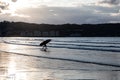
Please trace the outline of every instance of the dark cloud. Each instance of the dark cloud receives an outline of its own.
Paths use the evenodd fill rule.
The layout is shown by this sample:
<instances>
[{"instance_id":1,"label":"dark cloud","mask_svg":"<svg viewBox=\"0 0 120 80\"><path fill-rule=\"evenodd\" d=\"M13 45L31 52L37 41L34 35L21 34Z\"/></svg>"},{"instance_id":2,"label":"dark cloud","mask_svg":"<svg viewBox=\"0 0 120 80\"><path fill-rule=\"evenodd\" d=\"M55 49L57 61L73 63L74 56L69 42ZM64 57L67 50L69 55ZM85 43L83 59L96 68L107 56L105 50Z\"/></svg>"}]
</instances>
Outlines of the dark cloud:
<instances>
[{"instance_id":1,"label":"dark cloud","mask_svg":"<svg viewBox=\"0 0 120 80\"><path fill-rule=\"evenodd\" d=\"M3 10L8 8L9 4L10 3L0 2L0 9Z\"/></svg>"},{"instance_id":2,"label":"dark cloud","mask_svg":"<svg viewBox=\"0 0 120 80\"><path fill-rule=\"evenodd\" d=\"M12 2L16 2L18 0L12 0Z\"/></svg>"},{"instance_id":3,"label":"dark cloud","mask_svg":"<svg viewBox=\"0 0 120 80\"><path fill-rule=\"evenodd\" d=\"M119 16L120 16L120 15L112 16L111 14L118 14L115 7L111 8L93 6L85 6L81 7L73 7L75 8L69 7L50 7L34 8L30 8L25 10L21 9L23 10L19 10L15 13L20 14L22 14L30 16L32 16L32 17L28 19L28 21L38 23L43 23L56 24L71 23L84 24L88 23L90 24L103 23L116 22L120 22Z\"/></svg>"},{"instance_id":4,"label":"dark cloud","mask_svg":"<svg viewBox=\"0 0 120 80\"><path fill-rule=\"evenodd\" d=\"M120 1L118 0L104 0L99 3L105 3L109 4L116 5L120 4Z\"/></svg>"}]
</instances>

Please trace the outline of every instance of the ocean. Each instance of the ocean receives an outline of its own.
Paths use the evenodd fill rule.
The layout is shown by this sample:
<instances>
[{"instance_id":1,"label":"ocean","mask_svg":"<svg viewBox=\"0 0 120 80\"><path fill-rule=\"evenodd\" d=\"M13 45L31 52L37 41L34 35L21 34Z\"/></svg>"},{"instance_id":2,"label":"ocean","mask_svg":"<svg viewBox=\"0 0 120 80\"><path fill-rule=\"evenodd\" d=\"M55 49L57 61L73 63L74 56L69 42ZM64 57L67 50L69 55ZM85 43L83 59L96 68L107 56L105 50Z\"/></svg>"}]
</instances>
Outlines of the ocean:
<instances>
[{"instance_id":1,"label":"ocean","mask_svg":"<svg viewBox=\"0 0 120 80\"><path fill-rule=\"evenodd\" d=\"M120 80L120 37L0 37L0 80ZM47 44L48 48L46 52L41 50L42 47L38 44L47 39L51 39L52 41L51 42Z\"/></svg>"}]
</instances>

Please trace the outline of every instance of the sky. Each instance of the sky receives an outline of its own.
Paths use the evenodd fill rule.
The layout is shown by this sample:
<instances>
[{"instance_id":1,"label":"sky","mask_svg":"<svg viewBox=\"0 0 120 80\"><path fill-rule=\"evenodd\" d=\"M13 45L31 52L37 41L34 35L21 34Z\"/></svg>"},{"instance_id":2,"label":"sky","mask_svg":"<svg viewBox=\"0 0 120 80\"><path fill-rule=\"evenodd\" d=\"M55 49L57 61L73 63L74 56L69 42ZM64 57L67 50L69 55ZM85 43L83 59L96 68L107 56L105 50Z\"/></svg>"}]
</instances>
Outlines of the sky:
<instances>
[{"instance_id":1,"label":"sky","mask_svg":"<svg viewBox=\"0 0 120 80\"><path fill-rule=\"evenodd\" d=\"M40 23L55 24L64 24L68 23L75 24L93 24L110 23L120 23L120 0L0 0L0 21L6 21L23 22L35 23L42 24Z\"/></svg>"}]
</instances>

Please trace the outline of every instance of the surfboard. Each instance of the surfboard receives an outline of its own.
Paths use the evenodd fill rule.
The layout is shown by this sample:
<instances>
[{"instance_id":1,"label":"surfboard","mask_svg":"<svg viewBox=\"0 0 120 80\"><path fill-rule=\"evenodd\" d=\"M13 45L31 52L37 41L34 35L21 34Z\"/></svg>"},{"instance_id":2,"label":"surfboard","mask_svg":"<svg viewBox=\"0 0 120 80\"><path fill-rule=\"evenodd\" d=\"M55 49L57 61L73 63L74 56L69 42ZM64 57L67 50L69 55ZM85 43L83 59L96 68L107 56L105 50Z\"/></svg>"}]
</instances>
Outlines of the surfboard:
<instances>
[{"instance_id":1,"label":"surfboard","mask_svg":"<svg viewBox=\"0 0 120 80\"><path fill-rule=\"evenodd\" d=\"M40 47L41 46L45 45L51 41L51 39L48 39L40 43Z\"/></svg>"}]
</instances>

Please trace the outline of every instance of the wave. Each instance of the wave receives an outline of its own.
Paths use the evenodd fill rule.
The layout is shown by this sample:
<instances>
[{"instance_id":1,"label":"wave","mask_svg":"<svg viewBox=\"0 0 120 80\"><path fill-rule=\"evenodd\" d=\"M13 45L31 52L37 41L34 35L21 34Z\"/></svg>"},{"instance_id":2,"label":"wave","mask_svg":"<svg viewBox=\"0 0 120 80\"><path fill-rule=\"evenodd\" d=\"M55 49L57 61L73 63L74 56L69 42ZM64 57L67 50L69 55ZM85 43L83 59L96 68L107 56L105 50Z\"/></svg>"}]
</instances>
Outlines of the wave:
<instances>
[{"instance_id":1,"label":"wave","mask_svg":"<svg viewBox=\"0 0 120 80\"><path fill-rule=\"evenodd\" d=\"M90 46L94 46L94 45L112 45L112 46L102 46L102 47L117 47L120 48L120 46L116 46L116 43L118 45L120 44L120 41L102 41L102 40L101 41L95 41L94 39L92 42L91 40L85 40L84 42L83 40L69 40L69 39L65 40L64 39L62 40L62 39L59 40L59 39L58 40L55 40L55 39L52 40L51 44L59 44L59 45L76 45L76 46L81 46L81 44L89 44L89 45L86 45L89 46L90 45ZM21 42L24 43L24 42L29 42L30 43L31 42L32 43L32 42L41 42L45 40L40 38L40 39L36 39L36 38L34 39L34 38L11 39L11 40L8 38L8 40L7 41L9 41L9 42L13 42L13 43L21 43ZM99 47L99 46L95 46L95 47ZM91 43L92 45L90 45ZM95 44L93 45L93 44ZM84 46L86 46L84 45ZM6 40L5 40L6 41ZM83 46L83 45L82 45Z\"/></svg>"},{"instance_id":2,"label":"wave","mask_svg":"<svg viewBox=\"0 0 120 80\"><path fill-rule=\"evenodd\" d=\"M88 44L90 45L86 44L85 45L81 44L77 44L69 43L70 44L66 43L57 43L53 42L49 44L48 47L57 48L62 48L73 49L84 50L88 50L101 51L114 52L120 52L120 48L119 50L120 46L116 45L93 45L95 44L92 45ZM28 41L24 43L23 44L20 40L20 42L16 41L3 41L4 43L11 44L19 45L32 46L40 47L39 44L39 42L33 41L35 42L31 42L29 41L28 43Z\"/></svg>"},{"instance_id":3,"label":"wave","mask_svg":"<svg viewBox=\"0 0 120 80\"><path fill-rule=\"evenodd\" d=\"M116 48L120 48L120 46L112 45L89 45L77 44L68 43L70 44L63 43L59 44L60 43L51 43L49 44L58 45L67 45L74 46L87 47L109 47Z\"/></svg>"}]
</instances>

